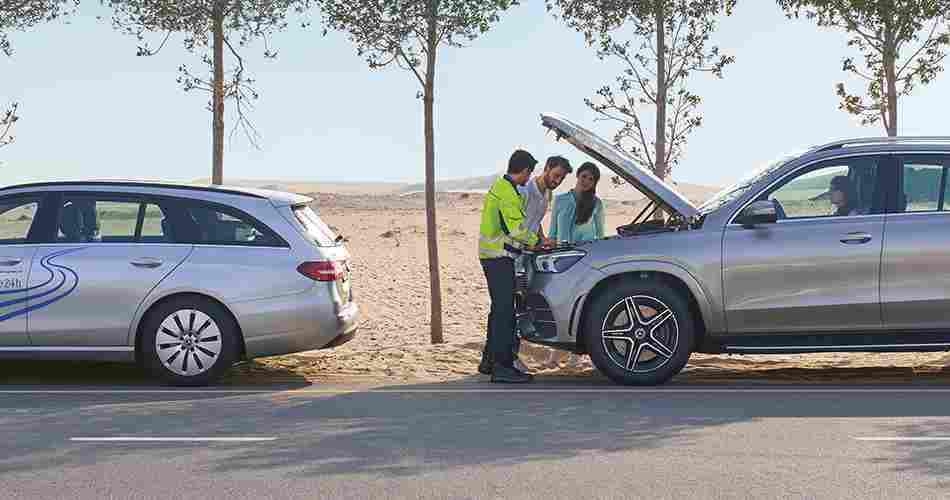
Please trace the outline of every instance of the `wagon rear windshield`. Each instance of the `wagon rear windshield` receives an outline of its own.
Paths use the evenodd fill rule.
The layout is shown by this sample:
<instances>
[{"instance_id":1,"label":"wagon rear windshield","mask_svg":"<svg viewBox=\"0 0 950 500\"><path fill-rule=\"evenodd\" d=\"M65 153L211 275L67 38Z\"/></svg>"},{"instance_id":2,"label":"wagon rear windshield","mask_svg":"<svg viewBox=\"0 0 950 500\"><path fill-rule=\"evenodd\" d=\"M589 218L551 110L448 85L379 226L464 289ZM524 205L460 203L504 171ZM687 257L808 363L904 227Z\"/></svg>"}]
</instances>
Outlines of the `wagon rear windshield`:
<instances>
[{"instance_id":1,"label":"wagon rear windshield","mask_svg":"<svg viewBox=\"0 0 950 500\"><path fill-rule=\"evenodd\" d=\"M338 244L337 237L329 226L307 205L297 205L292 208L294 215L306 230L308 235L312 237L318 246L334 246Z\"/></svg>"}]
</instances>

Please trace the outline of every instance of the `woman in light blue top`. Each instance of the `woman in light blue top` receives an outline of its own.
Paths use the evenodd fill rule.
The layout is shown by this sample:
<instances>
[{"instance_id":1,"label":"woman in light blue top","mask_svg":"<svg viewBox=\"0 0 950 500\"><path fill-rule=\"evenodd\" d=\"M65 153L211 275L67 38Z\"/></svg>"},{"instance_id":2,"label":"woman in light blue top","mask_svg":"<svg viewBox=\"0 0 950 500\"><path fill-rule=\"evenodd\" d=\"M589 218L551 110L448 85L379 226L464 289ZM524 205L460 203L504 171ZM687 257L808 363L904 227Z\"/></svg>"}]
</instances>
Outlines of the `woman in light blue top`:
<instances>
[{"instance_id":1,"label":"woman in light blue top","mask_svg":"<svg viewBox=\"0 0 950 500\"><path fill-rule=\"evenodd\" d=\"M596 186L600 179L600 171L593 163L585 162L578 170L576 187L569 192L559 195L554 200L554 205L548 237L558 242L572 243L582 241L586 241L604 238L604 214L602 200L596 196Z\"/></svg>"}]
</instances>

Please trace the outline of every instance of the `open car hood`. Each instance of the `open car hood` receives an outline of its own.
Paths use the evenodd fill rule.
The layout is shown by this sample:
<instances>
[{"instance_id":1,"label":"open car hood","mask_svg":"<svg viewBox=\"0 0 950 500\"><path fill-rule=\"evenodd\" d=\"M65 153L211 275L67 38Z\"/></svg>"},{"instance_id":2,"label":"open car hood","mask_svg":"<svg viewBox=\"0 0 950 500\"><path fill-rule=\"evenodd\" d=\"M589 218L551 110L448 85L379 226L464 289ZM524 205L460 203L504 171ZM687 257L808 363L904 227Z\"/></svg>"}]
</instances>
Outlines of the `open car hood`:
<instances>
[{"instance_id":1,"label":"open car hood","mask_svg":"<svg viewBox=\"0 0 950 500\"><path fill-rule=\"evenodd\" d=\"M674 211L688 220L699 216L699 211L690 201L679 193L671 186L647 170L638 165L630 156L619 148L584 128L557 114L542 114L542 125L556 133L559 139L563 138L578 149L597 160L635 187L651 200Z\"/></svg>"}]
</instances>

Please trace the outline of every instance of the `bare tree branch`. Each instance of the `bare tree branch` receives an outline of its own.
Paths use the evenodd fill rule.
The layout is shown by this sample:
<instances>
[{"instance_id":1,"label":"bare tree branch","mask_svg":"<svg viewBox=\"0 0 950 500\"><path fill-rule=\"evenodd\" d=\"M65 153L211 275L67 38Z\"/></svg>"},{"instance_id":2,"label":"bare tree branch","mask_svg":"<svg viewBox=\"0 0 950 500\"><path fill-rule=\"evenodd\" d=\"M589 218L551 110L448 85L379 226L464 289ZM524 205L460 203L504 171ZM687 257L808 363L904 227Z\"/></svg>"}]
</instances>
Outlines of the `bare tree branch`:
<instances>
[{"instance_id":1,"label":"bare tree branch","mask_svg":"<svg viewBox=\"0 0 950 500\"><path fill-rule=\"evenodd\" d=\"M950 31L947 26L950 0L856 1L828 0L777 0L790 17L804 13L821 27L835 27L856 35L847 42L863 55L863 69L859 68L851 57L844 59L843 70L855 74L868 82L863 98L849 93L838 83L836 92L841 99L839 108L860 118L861 123L865 125L881 122L890 137L898 133L898 109L900 97L909 95L915 86L930 83L942 70L941 64L950 45ZM922 38L924 42L901 64L901 51Z\"/></svg>"},{"instance_id":2,"label":"bare tree branch","mask_svg":"<svg viewBox=\"0 0 950 500\"><path fill-rule=\"evenodd\" d=\"M15 138L11 133L12 128L19 118L16 112L18 108L18 103L12 103L9 108L0 115L0 147L6 146L14 142Z\"/></svg>"},{"instance_id":3,"label":"bare tree branch","mask_svg":"<svg viewBox=\"0 0 950 500\"><path fill-rule=\"evenodd\" d=\"M693 114L701 100L685 89L693 71L710 71L721 77L722 68L733 62L733 58L719 54L718 48L707 45L720 15L730 13L735 2L731 0L706 0L639 2L619 2L615 0L547 0L549 7L557 7L568 25L585 34L589 44L598 44L598 55L602 60L619 62L622 70L614 85L601 88L593 99L586 99L585 103L599 115L621 125L614 138L616 145L628 150L637 162L664 177L681 156L689 134L701 124L701 116ZM665 66L659 67L660 55L665 59ZM663 30L664 37L658 37L658 30Z\"/></svg>"},{"instance_id":4,"label":"bare tree branch","mask_svg":"<svg viewBox=\"0 0 950 500\"><path fill-rule=\"evenodd\" d=\"M917 58L921 53L929 47L934 40L934 35L941 23L941 19L935 19L930 31L921 45L907 60L896 73L899 78L904 72Z\"/></svg>"},{"instance_id":5,"label":"bare tree branch","mask_svg":"<svg viewBox=\"0 0 950 500\"><path fill-rule=\"evenodd\" d=\"M424 77L420 74L418 70L400 46L397 50L396 54L403 59L403 60L407 65L408 69L412 72L421 86L425 87L425 81Z\"/></svg>"}]
</instances>

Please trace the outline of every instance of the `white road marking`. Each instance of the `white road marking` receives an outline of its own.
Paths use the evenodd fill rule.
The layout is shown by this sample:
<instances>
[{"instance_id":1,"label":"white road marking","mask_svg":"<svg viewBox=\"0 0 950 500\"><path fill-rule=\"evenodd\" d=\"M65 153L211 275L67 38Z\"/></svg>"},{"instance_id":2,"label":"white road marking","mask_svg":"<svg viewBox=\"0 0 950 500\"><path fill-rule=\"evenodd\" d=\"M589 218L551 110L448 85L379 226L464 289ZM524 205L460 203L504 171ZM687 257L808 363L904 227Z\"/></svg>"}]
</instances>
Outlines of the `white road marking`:
<instances>
[{"instance_id":1,"label":"white road marking","mask_svg":"<svg viewBox=\"0 0 950 500\"><path fill-rule=\"evenodd\" d=\"M950 441L950 436L875 436L870 437L855 437L854 439L861 441L873 441L896 442L917 442L940 441Z\"/></svg>"},{"instance_id":2,"label":"white road marking","mask_svg":"<svg viewBox=\"0 0 950 500\"><path fill-rule=\"evenodd\" d=\"M78 442L256 442L273 441L277 439L276 437L72 437L69 441Z\"/></svg>"}]
</instances>

